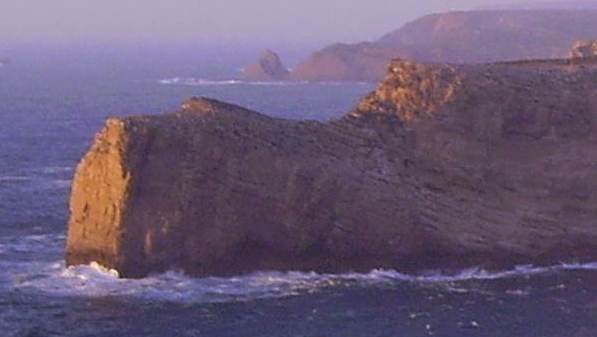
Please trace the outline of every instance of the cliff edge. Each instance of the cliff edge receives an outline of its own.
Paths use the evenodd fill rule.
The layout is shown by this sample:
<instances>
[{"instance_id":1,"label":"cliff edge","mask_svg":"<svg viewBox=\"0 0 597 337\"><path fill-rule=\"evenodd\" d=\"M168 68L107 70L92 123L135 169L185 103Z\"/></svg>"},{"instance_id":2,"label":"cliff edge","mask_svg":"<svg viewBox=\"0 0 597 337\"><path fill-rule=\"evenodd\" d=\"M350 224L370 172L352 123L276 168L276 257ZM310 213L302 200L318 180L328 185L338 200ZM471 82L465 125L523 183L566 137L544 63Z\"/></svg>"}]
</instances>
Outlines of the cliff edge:
<instances>
[{"instance_id":1,"label":"cliff edge","mask_svg":"<svg viewBox=\"0 0 597 337\"><path fill-rule=\"evenodd\" d=\"M78 166L72 188L66 260L68 265L97 262L120 271L124 277L141 277L149 273L178 268L194 275L229 275L261 270L367 271L374 268L391 268L416 272L427 268L502 267L531 263L543 264L597 258L597 62L589 59L582 61L550 61L473 65L425 64L394 60L382 84L343 118L325 123L276 119L233 105L204 98L190 99L176 112L161 115L109 119Z\"/></svg>"}]
</instances>

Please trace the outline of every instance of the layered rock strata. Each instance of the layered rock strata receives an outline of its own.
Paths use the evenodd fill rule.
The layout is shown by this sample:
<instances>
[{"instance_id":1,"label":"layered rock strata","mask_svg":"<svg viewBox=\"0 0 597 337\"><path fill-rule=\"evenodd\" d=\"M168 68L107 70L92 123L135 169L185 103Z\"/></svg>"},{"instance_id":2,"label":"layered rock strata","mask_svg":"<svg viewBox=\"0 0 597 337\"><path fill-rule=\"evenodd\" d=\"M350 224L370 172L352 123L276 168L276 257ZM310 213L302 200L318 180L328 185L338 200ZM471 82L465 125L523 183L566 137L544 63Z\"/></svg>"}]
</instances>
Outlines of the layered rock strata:
<instances>
[{"instance_id":1,"label":"layered rock strata","mask_svg":"<svg viewBox=\"0 0 597 337\"><path fill-rule=\"evenodd\" d=\"M230 275L262 270L366 271L375 268L392 268L404 271L418 271L431 268L502 267L531 263L553 263L597 258L597 64L590 59L473 65L421 64L395 60L381 85L343 118L325 123L276 119L233 105L204 98L189 99L179 111L160 115L109 119L77 168L72 189L66 258L68 265L96 262L119 270L124 277L137 277L170 269L180 269L192 275Z\"/></svg>"}]
</instances>

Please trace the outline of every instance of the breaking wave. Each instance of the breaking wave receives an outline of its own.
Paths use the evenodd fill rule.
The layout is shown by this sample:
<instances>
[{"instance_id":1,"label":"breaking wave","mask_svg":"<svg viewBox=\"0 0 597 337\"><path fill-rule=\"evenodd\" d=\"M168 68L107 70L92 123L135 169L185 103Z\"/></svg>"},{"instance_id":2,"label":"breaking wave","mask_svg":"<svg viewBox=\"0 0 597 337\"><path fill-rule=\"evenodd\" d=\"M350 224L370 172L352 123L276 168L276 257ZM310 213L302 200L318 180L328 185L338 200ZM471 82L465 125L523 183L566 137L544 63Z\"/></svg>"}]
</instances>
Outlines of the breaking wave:
<instances>
[{"instance_id":1,"label":"breaking wave","mask_svg":"<svg viewBox=\"0 0 597 337\"><path fill-rule=\"evenodd\" d=\"M23 281L15 287L41 291L50 295L65 296L88 296L92 297L125 296L154 301L203 303L218 302L240 301L261 298L281 297L295 295L314 290L329 285L331 281L314 273L304 273L294 272L290 273L262 272L240 277L224 278L195 278L189 277L179 272L169 272L140 279L122 279L118 277L118 271L105 268L96 263L88 265L64 268L63 262L56 262L47 266L44 272L46 277Z\"/></svg>"},{"instance_id":2,"label":"breaking wave","mask_svg":"<svg viewBox=\"0 0 597 337\"><path fill-rule=\"evenodd\" d=\"M240 84L243 82L236 80L209 80L190 78L185 78L176 77L172 78L162 79L158 81L160 84L173 85L201 86L202 85L206 86L215 85L229 85Z\"/></svg>"},{"instance_id":3,"label":"breaking wave","mask_svg":"<svg viewBox=\"0 0 597 337\"><path fill-rule=\"evenodd\" d=\"M54 174L69 173L75 170L74 169L74 168L70 166L47 166L49 167L44 167L36 169L33 169L32 172L37 173L47 174L49 175Z\"/></svg>"},{"instance_id":4,"label":"breaking wave","mask_svg":"<svg viewBox=\"0 0 597 337\"><path fill-rule=\"evenodd\" d=\"M391 270L374 270L368 273L322 274L311 272L281 272L265 271L237 277L223 278L218 277L194 278L179 272L172 271L139 279L120 279L117 271L103 267L96 263L66 268L61 258L65 239L64 235L28 235L19 240L4 240L0 242L0 262L4 275L9 275L10 280L7 286L13 290L39 292L53 296L100 297L125 296L149 301L203 303L243 301L265 298L273 298L315 293L331 287L344 286L391 286L403 283L425 286L431 285L444 286L449 290L456 284L466 287L466 281L483 280L495 280L577 270L597 270L597 262L578 264L564 264L548 267L521 266L505 271L491 272L476 267L451 274L444 274L437 272L430 272L423 275L410 275ZM30 257L24 261L11 261L4 256L10 252ZM54 259L45 262L36 255L45 256L49 255Z\"/></svg>"},{"instance_id":5,"label":"breaking wave","mask_svg":"<svg viewBox=\"0 0 597 337\"><path fill-rule=\"evenodd\" d=\"M83 296L94 297L127 296L145 300L171 302L209 303L218 302L243 301L264 298L284 297L317 292L327 288L342 285L377 286L389 286L401 282L417 283L423 285L444 285L473 280L492 280L510 278L568 270L597 270L597 263L563 265L551 267L519 267L513 270L493 273L478 269L470 269L454 275L437 274L426 276L409 275L390 270L375 270L368 273L349 273L336 275L299 272L259 272L243 276L227 278L194 278L173 271L140 279L122 279L116 270L105 268L94 262L88 265L65 268L63 262L54 262L37 271L31 279L23 278L13 286L22 289L30 289L57 296Z\"/></svg>"},{"instance_id":6,"label":"breaking wave","mask_svg":"<svg viewBox=\"0 0 597 337\"><path fill-rule=\"evenodd\" d=\"M263 86L291 86L312 84L327 85L346 85L346 82L320 82L298 81L253 81L231 80L209 80L205 79L173 77L174 78L159 79L158 83L166 85L200 86L217 86L240 85ZM350 82L350 84L356 84L369 85L369 83L363 82Z\"/></svg>"}]
</instances>

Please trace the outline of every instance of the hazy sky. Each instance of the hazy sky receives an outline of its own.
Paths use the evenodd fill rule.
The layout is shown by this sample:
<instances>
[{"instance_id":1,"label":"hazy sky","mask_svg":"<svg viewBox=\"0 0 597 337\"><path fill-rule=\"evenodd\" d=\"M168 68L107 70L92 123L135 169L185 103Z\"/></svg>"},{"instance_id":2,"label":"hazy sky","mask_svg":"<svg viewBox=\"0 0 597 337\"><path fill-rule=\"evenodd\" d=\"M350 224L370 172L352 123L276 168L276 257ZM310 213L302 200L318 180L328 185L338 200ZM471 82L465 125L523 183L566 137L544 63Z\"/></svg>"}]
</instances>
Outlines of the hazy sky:
<instances>
[{"instance_id":1,"label":"hazy sky","mask_svg":"<svg viewBox=\"0 0 597 337\"><path fill-rule=\"evenodd\" d=\"M165 41L175 42L216 43L232 44L237 43L261 45L286 43L315 44L337 41L349 42L374 39L423 14L448 10L469 9L510 3L514 0L0 0L0 41L36 42L107 41L124 42L132 40L157 43Z\"/></svg>"}]
</instances>

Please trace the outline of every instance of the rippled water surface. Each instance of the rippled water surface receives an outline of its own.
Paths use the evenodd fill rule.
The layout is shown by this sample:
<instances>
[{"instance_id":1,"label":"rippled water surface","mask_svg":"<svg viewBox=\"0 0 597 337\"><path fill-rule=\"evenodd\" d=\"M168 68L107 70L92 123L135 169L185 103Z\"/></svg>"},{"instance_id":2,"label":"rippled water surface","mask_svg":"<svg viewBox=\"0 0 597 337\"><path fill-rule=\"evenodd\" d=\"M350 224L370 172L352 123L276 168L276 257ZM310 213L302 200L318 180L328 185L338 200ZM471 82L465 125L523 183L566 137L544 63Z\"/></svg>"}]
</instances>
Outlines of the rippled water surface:
<instances>
[{"instance_id":1,"label":"rippled water surface","mask_svg":"<svg viewBox=\"0 0 597 337\"><path fill-rule=\"evenodd\" d=\"M187 96L200 95L228 100L275 116L327 120L349 110L358 98L373 88L369 84L245 83L222 78L206 80L202 77L209 64L194 67L160 66L131 68L103 59L54 56L54 58L25 57L14 60L0 69L0 336L161 336L241 336L245 337L268 336L481 336L578 337L597 336L597 264L571 264L542 268L522 266L510 271L488 272L474 268L449 274L431 271L421 275L407 275L388 270L375 270L365 274L322 275L313 273L282 273L266 271L233 278L191 278L174 271L137 280L120 279L117 272L95 265L65 268L62 258L65 241L68 193L74 167L107 116L145 113L152 114L175 109Z\"/></svg>"}]
</instances>

